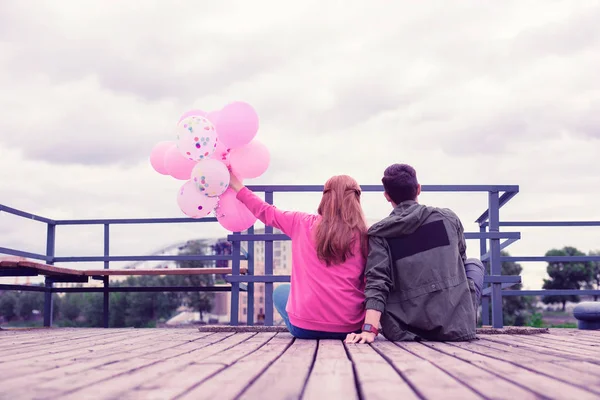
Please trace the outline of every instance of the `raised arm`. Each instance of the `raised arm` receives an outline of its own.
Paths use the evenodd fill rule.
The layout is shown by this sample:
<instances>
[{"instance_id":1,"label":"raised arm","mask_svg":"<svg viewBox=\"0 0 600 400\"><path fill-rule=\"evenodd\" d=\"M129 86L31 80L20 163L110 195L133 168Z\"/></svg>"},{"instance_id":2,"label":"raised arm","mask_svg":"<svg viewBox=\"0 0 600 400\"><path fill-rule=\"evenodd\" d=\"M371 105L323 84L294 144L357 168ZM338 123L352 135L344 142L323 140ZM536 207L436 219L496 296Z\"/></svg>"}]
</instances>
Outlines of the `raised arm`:
<instances>
[{"instance_id":1,"label":"raised arm","mask_svg":"<svg viewBox=\"0 0 600 400\"><path fill-rule=\"evenodd\" d=\"M242 184L232 175L230 187L237 192L237 199L243 203L255 216L265 224L279 229L285 234L291 236L296 222L300 213L296 212L284 211L278 209L274 206L265 202Z\"/></svg>"}]
</instances>

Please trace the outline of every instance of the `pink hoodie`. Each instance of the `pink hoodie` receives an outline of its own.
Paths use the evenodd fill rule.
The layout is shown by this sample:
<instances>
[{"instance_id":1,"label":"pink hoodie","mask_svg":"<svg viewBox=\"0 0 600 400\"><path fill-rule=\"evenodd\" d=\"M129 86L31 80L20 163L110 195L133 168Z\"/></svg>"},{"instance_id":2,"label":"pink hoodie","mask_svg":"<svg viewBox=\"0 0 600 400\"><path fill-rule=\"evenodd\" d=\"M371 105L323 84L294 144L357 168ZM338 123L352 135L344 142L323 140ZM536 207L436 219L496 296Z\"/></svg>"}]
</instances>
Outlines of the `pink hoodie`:
<instances>
[{"instance_id":1,"label":"pink hoodie","mask_svg":"<svg viewBox=\"0 0 600 400\"><path fill-rule=\"evenodd\" d=\"M355 255L343 264L328 267L318 259L314 241L313 230L321 216L298 212L280 211L276 207L265 202L244 186L237 195L237 199L244 203L251 212L266 225L276 227L292 239L292 260L291 289L286 309L293 326L309 330L346 333L361 329L365 317L364 302L365 298L364 291L365 286L364 273L366 261L361 253L359 242L354 250Z\"/></svg>"}]
</instances>

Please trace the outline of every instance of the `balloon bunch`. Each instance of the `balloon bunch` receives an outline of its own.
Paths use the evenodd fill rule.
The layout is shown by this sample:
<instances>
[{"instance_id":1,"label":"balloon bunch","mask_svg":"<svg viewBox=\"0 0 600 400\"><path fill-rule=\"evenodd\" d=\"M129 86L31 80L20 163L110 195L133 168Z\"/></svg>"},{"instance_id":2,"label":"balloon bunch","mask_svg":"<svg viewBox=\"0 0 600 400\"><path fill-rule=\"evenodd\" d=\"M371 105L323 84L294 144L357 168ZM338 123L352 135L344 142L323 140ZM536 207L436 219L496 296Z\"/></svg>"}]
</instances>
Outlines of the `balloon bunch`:
<instances>
[{"instance_id":1,"label":"balloon bunch","mask_svg":"<svg viewBox=\"0 0 600 400\"><path fill-rule=\"evenodd\" d=\"M255 178L263 174L268 168L270 161L270 153L266 146L255 138L259 125L258 117L255 111L249 104L242 102L233 102L218 111L207 112L200 110L189 110L181 116L176 127L176 140L157 143L151 151L150 162L155 171L163 175L169 175L176 179L186 181L180 189L177 196L177 203L184 214L192 218L202 218L214 211L220 224L229 231L242 231L255 224L256 218L236 197L236 193L229 187L230 171L241 180Z\"/></svg>"}]
</instances>

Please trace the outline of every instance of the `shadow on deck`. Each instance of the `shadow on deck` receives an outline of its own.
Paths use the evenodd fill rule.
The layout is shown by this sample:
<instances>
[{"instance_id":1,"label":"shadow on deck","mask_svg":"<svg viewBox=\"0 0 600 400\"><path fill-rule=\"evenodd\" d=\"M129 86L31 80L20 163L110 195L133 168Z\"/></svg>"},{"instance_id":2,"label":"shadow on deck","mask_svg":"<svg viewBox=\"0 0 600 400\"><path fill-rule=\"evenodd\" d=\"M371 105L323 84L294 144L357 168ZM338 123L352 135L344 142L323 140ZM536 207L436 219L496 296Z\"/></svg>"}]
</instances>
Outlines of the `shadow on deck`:
<instances>
[{"instance_id":1,"label":"shadow on deck","mask_svg":"<svg viewBox=\"0 0 600 400\"><path fill-rule=\"evenodd\" d=\"M289 334L280 332L200 332L196 329L63 329L0 330L0 398L21 399L109 399L220 399L318 399L445 399L449 398L472 399L492 398L499 399L598 399L600 395L600 331L554 330L538 335L481 335L479 340L468 343L393 343L379 339L372 345L345 345L339 341L312 341L294 340Z\"/></svg>"}]
</instances>

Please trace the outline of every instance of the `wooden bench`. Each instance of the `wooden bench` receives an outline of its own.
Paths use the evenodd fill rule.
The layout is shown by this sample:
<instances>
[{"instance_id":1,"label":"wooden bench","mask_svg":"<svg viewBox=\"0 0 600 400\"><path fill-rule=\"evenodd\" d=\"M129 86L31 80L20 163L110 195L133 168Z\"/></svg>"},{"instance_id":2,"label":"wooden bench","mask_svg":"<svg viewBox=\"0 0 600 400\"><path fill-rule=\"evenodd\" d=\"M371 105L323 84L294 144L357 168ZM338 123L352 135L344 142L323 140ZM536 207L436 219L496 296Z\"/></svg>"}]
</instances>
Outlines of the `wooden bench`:
<instances>
[{"instance_id":1,"label":"wooden bench","mask_svg":"<svg viewBox=\"0 0 600 400\"><path fill-rule=\"evenodd\" d=\"M22 260L15 261L3 260L0 263L0 276L36 276L41 275L49 277L56 282L87 282L89 277L132 276L146 276L151 275L155 276L176 275L201 275L222 274L220 275L232 274L232 268L179 268L145 269L96 269L92 270L88 269L82 270L54 266L32 261ZM247 268L240 268L240 274L247 274Z\"/></svg>"}]
</instances>

